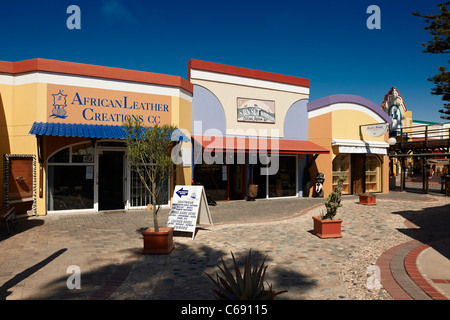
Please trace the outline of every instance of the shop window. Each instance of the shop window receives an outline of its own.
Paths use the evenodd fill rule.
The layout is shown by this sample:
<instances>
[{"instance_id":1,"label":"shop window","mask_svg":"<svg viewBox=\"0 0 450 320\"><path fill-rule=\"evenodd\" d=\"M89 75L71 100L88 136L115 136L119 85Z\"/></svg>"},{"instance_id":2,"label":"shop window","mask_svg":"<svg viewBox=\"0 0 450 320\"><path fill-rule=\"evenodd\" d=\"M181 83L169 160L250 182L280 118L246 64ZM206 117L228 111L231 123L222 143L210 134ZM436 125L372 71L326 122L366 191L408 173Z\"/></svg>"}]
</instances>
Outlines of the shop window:
<instances>
[{"instance_id":1,"label":"shop window","mask_svg":"<svg viewBox=\"0 0 450 320\"><path fill-rule=\"evenodd\" d=\"M205 165L195 165L194 171L195 183L199 183L204 186L205 189L214 201L227 200L228 198L228 170L227 165Z\"/></svg>"},{"instance_id":2,"label":"shop window","mask_svg":"<svg viewBox=\"0 0 450 320\"><path fill-rule=\"evenodd\" d=\"M273 175L269 175L269 197L277 197L296 196L297 192L296 183L296 171L297 165L295 156L279 156L279 168L277 173Z\"/></svg>"},{"instance_id":3,"label":"shop window","mask_svg":"<svg viewBox=\"0 0 450 320\"><path fill-rule=\"evenodd\" d=\"M94 184L93 173L93 166L79 166L57 165L48 166L48 211L61 210L70 210L93 209L94 203L94 195L93 188Z\"/></svg>"},{"instance_id":4,"label":"shop window","mask_svg":"<svg viewBox=\"0 0 450 320\"><path fill-rule=\"evenodd\" d=\"M72 163L93 163L94 161L94 148L91 142L86 144L82 144L74 146L72 146L72 154L71 152L72 158Z\"/></svg>"},{"instance_id":5,"label":"shop window","mask_svg":"<svg viewBox=\"0 0 450 320\"><path fill-rule=\"evenodd\" d=\"M333 161L332 184L333 191L337 185L340 175L344 174L347 177L344 181L342 193L345 194L349 194L350 192L350 183L349 185L350 177L350 155L348 154L340 154L335 157Z\"/></svg>"},{"instance_id":6,"label":"shop window","mask_svg":"<svg viewBox=\"0 0 450 320\"><path fill-rule=\"evenodd\" d=\"M91 142L86 143L75 145L61 150L57 152L48 159L48 169L47 173L48 189L48 211L67 210L73 210L94 209L94 148Z\"/></svg>"},{"instance_id":7,"label":"shop window","mask_svg":"<svg viewBox=\"0 0 450 320\"><path fill-rule=\"evenodd\" d=\"M144 207L152 203L151 195L150 194L136 171L131 168L131 187L130 206L135 208ZM159 204L163 205L168 204L169 200L169 192L168 181L171 179L166 179L163 183L160 190L159 199ZM146 184L150 186L150 181L148 178Z\"/></svg>"},{"instance_id":8,"label":"shop window","mask_svg":"<svg viewBox=\"0 0 450 320\"><path fill-rule=\"evenodd\" d=\"M70 148L66 148L56 153L52 156L49 158L48 162L51 163L68 163L70 158Z\"/></svg>"},{"instance_id":9,"label":"shop window","mask_svg":"<svg viewBox=\"0 0 450 320\"><path fill-rule=\"evenodd\" d=\"M381 192L381 162L377 156L372 154L366 154L366 163L365 168L366 166L365 177L365 187L366 192Z\"/></svg>"}]
</instances>

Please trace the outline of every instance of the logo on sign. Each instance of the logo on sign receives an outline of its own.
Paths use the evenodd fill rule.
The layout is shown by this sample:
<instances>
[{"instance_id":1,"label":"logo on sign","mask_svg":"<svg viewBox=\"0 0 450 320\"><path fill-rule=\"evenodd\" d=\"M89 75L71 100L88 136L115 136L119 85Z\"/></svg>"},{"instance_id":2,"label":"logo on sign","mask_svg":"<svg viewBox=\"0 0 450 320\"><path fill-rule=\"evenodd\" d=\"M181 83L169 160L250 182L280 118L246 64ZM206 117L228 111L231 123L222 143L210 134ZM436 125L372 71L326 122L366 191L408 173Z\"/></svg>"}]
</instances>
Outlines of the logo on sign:
<instances>
[{"instance_id":1,"label":"logo on sign","mask_svg":"<svg viewBox=\"0 0 450 320\"><path fill-rule=\"evenodd\" d=\"M183 188L179 189L176 193L180 198L183 196L187 196L188 194L188 190L183 190Z\"/></svg>"},{"instance_id":2,"label":"logo on sign","mask_svg":"<svg viewBox=\"0 0 450 320\"><path fill-rule=\"evenodd\" d=\"M50 117L63 119L67 117L67 112L65 109L67 106L67 102L66 100L67 94L63 94L61 89L58 94L52 94L53 98L53 104L52 115L48 116Z\"/></svg>"}]
</instances>

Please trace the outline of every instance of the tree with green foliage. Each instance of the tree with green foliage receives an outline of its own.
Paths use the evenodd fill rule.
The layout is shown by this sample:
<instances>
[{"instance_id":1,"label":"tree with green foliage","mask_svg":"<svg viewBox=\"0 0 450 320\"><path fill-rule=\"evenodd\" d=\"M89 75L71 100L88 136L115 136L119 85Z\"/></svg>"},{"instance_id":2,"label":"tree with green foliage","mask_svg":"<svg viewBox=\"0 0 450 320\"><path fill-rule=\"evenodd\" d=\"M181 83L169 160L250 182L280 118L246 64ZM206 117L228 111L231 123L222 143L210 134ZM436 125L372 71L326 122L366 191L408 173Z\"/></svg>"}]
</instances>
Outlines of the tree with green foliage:
<instances>
[{"instance_id":1,"label":"tree with green foliage","mask_svg":"<svg viewBox=\"0 0 450 320\"><path fill-rule=\"evenodd\" d=\"M429 25L423 29L429 30L432 36L432 40L430 40L426 43L422 43L422 46L425 47L424 53L441 54L446 54L450 53L450 20L449 22L450 13L447 7L450 3L450 0L449 2L437 4L440 10L440 14L422 15L417 12L413 12L412 14L419 17L425 18L425 22ZM444 109L438 110L442 114L440 118L450 120L450 73L445 66L441 66L437 69L441 72L428 80L433 82L436 86L432 90L432 94L442 96L442 100L444 101Z\"/></svg>"},{"instance_id":2,"label":"tree with green foliage","mask_svg":"<svg viewBox=\"0 0 450 320\"><path fill-rule=\"evenodd\" d=\"M126 133L126 141L128 152L127 156L132 168L138 175L142 183L151 196L152 206L152 212L155 232L159 231L157 215L161 207L160 193L165 181L169 178L173 170L173 165L170 151L174 141L171 140L172 134L177 128L176 126L168 125L149 127L143 126L139 121L130 119L122 124Z\"/></svg>"},{"instance_id":3,"label":"tree with green foliage","mask_svg":"<svg viewBox=\"0 0 450 320\"><path fill-rule=\"evenodd\" d=\"M342 173L339 177L337 185L335 188L334 192L330 193L325 203L325 205L327 212L322 216L322 220L333 220L337 213L338 207L342 207L341 200L344 181L348 178L343 174Z\"/></svg>"}]
</instances>

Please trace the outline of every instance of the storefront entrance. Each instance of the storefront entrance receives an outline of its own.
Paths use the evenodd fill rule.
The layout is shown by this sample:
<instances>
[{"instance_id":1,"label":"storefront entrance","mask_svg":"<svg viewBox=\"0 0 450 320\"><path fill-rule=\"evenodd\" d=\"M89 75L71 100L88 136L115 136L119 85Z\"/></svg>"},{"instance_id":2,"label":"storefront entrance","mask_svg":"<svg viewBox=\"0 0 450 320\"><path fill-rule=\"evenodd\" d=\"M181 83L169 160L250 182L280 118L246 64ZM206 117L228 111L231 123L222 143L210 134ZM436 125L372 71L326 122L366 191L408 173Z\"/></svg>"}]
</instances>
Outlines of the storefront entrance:
<instances>
[{"instance_id":1,"label":"storefront entrance","mask_svg":"<svg viewBox=\"0 0 450 320\"><path fill-rule=\"evenodd\" d=\"M352 193L355 194L360 194L365 192L364 189L364 169L365 155L363 154L351 154L351 179Z\"/></svg>"},{"instance_id":2,"label":"storefront entrance","mask_svg":"<svg viewBox=\"0 0 450 320\"><path fill-rule=\"evenodd\" d=\"M245 188L244 183L246 179L245 170L245 165L240 164L228 165L229 171L229 200L238 200L245 199Z\"/></svg>"},{"instance_id":3,"label":"storefront entrance","mask_svg":"<svg viewBox=\"0 0 450 320\"><path fill-rule=\"evenodd\" d=\"M343 187L343 194L360 194L366 192L381 192L381 183L382 163L380 157L374 154L338 154L333 161L333 176L332 184L333 190L337 186L337 182L340 175L344 174L346 177Z\"/></svg>"},{"instance_id":4,"label":"storefront entrance","mask_svg":"<svg viewBox=\"0 0 450 320\"><path fill-rule=\"evenodd\" d=\"M98 206L99 210L105 210L124 209L125 205L124 189L125 176L124 163L125 151L106 151L100 150L98 156Z\"/></svg>"}]
</instances>

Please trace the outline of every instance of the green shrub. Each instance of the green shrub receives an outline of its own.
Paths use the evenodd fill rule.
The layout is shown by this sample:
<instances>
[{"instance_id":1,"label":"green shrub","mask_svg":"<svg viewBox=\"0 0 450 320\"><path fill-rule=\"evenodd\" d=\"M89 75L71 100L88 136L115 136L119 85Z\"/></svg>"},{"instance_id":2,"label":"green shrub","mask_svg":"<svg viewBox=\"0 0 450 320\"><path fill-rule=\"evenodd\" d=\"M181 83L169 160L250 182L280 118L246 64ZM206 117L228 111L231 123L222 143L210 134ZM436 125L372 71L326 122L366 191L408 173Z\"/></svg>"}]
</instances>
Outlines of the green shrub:
<instances>
[{"instance_id":1,"label":"green shrub","mask_svg":"<svg viewBox=\"0 0 450 320\"><path fill-rule=\"evenodd\" d=\"M337 185L334 192L330 193L325 203L326 210L326 214L322 216L323 221L324 220L333 220L337 212L338 208L342 206L341 202L341 198L342 194L343 184L346 179L346 176L342 174L339 178Z\"/></svg>"}]
</instances>

